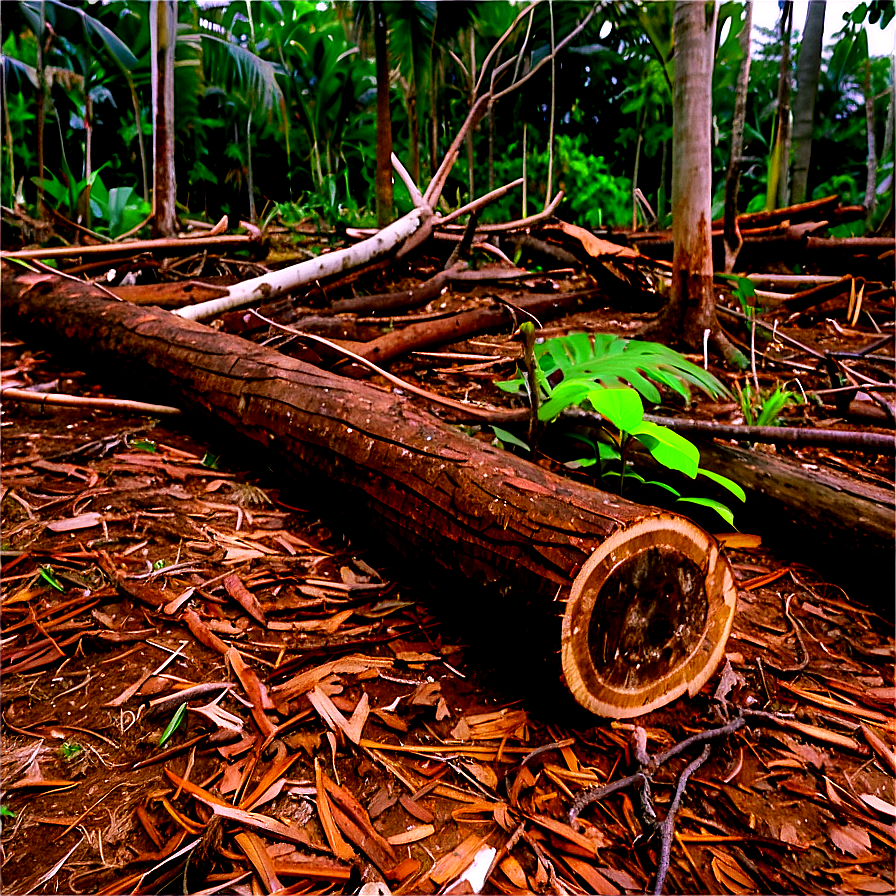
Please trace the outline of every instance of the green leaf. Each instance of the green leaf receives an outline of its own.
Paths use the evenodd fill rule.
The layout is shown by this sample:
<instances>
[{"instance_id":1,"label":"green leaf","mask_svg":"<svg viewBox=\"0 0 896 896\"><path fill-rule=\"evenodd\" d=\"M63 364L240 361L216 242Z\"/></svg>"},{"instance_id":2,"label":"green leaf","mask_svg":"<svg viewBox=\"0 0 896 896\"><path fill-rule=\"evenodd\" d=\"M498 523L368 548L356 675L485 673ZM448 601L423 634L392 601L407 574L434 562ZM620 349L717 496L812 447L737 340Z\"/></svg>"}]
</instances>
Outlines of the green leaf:
<instances>
[{"instance_id":1,"label":"green leaf","mask_svg":"<svg viewBox=\"0 0 896 896\"><path fill-rule=\"evenodd\" d=\"M643 405L640 397L635 390L627 388L604 389L592 387L586 397L593 408L621 431L630 433L643 422Z\"/></svg>"},{"instance_id":2,"label":"green leaf","mask_svg":"<svg viewBox=\"0 0 896 896\"><path fill-rule=\"evenodd\" d=\"M210 452L206 452L201 461L202 466L214 470L219 469L220 456Z\"/></svg>"},{"instance_id":3,"label":"green leaf","mask_svg":"<svg viewBox=\"0 0 896 896\"><path fill-rule=\"evenodd\" d=\"M51 567L47 566L41 566L39 569L39 576L43 579L52 587L61 592L65 590L61 583L57 579Z\"/></svg>"},{"instance_id":4,"label":"green leaf","mask_svg":"<svg viewBox=\"0 0 896 896\"><path fill-rule=\"evenodd\" d=\"M746 500L746 495L742 487L732 480L720 474L699 467L696 474L709 478L728 490L742 502Z\"/></svg>"},{"instance_id":5,"label":"green leaf","mask_svg":"<svg viewBox=\"0 0 896 896\"><path fill-rule=\"evenodd\" d=\"M11 818L15 818L17 814L6 805L0 805L0 817Z\"/></svg>"},{"instance_id":6,"label":"green leaf","mask_svg":"<svg viewBox=\"0 0 896 896\"><path fill-rule=\"evenodd\" d=\"M668 468L678 470L692 479L696 476L699 463L699 451L690 441L672 430L644 421L629 433L640 441L657 461Z\"/></svg>"},{"instance_id":7,"label":"green leaf","mask_svg":"<svg viewBox=\"0 0 896 896\"><path fill-rule=\"evenodd\" d=\"M156 443L150 440L140 439L131 443L131 447L136 450L151 453L156 453L158 449Z\"/></svg>"},{"instance_id":8,"label":"green leaf","mask_svg":"<svg viewBox=\"0 0 896 896\"><path fill-rule=\"evenodd\" d=\"M563 465L570 469L584 469L593 466L598 462L598 458L583 458L566 462Z\"/></svg>"},{"instance_id":9,"label":"green leaf","mask_svg":"<svg viewBox=\"0 0 896 896\"><path fill-rule=\"evenodd\" d=\"M680 497L680 493L674 488L665 482L652 480L653 481L646 481L645 484L648 485L653 486L664 489L677 497Z\"/></svg>"},{"instance_id":10,"label":"green leaf","mask_svg":"<svg viewBox=\"0 0 896 896\"><path fill-rule=\"evenodd\" d=\"M530 446L513 434L497 426L492 426L493 431L500 442L503 443L517 446L527 451L531 451Z\"/></svg>"},{"instance_id":11,"label":"green leaf","mask_svg":"<svg viewBox=\"0 0 896 896\"><path fill-rule=\"evenodd\" d=\"M730 525L734 528L734 519L732 511L724 504L715 500L706 498L681 497L675 503L689 503L707 507L715 511Z\"/></svg>"},{"instance_id":12,"label":"green leaf","mask_svg":"<svg viewBox=\"0 0 896 896\"><path fill-rule=\"evenodd\" d=\"M164 745L177 729L180 725L186 713L187 704L185 701L177 710L169 723L163 732L158 742L159 747Z\"/></svg>"},{"instance_id":13,"label":"green leaf","mask_svg":"<svg viewBox=\"0 0 896 896\"><path fill-rule=\"evenodd\" d=\"M64 760L71 760L83 752L83 748L80 744L72 742L63 742L59 749L60 754Z\"/></svg>"}]
</instances>

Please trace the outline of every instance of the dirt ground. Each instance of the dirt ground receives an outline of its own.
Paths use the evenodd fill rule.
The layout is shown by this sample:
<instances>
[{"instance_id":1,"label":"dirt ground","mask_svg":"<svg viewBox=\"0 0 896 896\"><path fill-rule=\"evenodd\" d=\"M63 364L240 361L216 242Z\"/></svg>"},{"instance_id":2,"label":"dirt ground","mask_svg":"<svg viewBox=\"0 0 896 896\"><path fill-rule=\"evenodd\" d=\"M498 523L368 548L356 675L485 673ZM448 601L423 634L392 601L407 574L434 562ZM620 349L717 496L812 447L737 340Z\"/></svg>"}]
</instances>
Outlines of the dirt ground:
<instances>
[{"instance_id":1,"label":"dirt ground","mask_svg":"<svg viewBox=\"0 0 896 896\"><path fill-rule=\"evenodd\" d=\"M875 612L881 595L845 593L778 545L732 538L726 551L738 579L739 605L724 665L701 693L626 724L599 719L577 708L562 686L548 636L541 656L507 604L481 605L438 571L428 580L365 532L343 523L351 508L304 507L302 490L263 462L186 421L2 402L2 886L5 893L359 893L625 893L652 892L665 843L671 846L666 893L893 893L896 841L893 623ZM35 346L9 346L3 385L52 383L54 391L110 396L95 375L58 367ZM392 368L430 388L462 396L484 388L483 369L423 366L417 359ZM513 373L514 357L506 334L469 341L450 350L507 356L500 373ZM851 460L857 475L888 482L891 461ZM680 795L675 792L686 766L691 773ZM674 824L662 825L674 802Z\"/></svg>"}]
</instances>

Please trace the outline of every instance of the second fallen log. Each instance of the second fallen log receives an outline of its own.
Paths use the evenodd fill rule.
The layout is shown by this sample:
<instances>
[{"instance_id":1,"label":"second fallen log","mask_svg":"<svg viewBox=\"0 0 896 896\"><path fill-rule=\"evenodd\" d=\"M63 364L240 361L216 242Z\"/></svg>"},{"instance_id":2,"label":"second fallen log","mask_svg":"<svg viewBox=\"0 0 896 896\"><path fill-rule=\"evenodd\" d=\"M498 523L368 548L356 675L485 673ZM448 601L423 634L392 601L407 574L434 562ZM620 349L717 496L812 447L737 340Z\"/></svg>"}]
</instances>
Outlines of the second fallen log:
<instances>
[{"instance_id":1,"label":"second fallen log","mask_svg":"<svg viewBox=\"0 0 896 896\"><path fill-rule=\"evenodd\" d=\"M299 474L308 490L331 505L349 506L367 526L405 553L489 586L503 613L533 602L549 610L558 594L566 608L553 636L559 645L566 683L577 700L592 712L615 717L633 717L700 689L718 665L734 616L736 590L731 569L712 538L685 518L644 507L574 482L461 433L396 394L335 375L158 309L111 301L90 286L48 274L18 273L3 265L4 310L19 332L113 372L117 387L152 389L150 394L220 421Z\"/></svg>"}]
</instances>

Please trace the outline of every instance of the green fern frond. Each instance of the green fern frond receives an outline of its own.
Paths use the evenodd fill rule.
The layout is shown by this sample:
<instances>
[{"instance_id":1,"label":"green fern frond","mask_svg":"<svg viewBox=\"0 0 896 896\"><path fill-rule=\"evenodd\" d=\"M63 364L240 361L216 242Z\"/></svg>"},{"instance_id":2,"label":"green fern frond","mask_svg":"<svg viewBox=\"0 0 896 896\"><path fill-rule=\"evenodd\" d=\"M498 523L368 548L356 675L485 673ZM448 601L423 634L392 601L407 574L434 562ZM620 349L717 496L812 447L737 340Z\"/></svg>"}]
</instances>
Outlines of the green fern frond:
<instances>
[{"instance_id":1,"label":"green fern frond","mask_svg":"<svg viewBox=\"0 0 896 896\"><path fill-rule=\"evenodd\" d=\"M650 403L660 403L661 397L657 384L667 387L689 401L691 388L697 388L714 398L730 394L727 389L716 377L687 360L679 353L661 344L627 339L610 334L573 333L566 336L548 340L534 348L542 382L553 381L555 386L559 375L563 384L590 383L613 389L627 385L636 390ZM513 393L522 391L525 379L519 378L498 384L500 388ZM548 398L552 390L546 384L545 391Z\"/></svg>"}]
</instances>

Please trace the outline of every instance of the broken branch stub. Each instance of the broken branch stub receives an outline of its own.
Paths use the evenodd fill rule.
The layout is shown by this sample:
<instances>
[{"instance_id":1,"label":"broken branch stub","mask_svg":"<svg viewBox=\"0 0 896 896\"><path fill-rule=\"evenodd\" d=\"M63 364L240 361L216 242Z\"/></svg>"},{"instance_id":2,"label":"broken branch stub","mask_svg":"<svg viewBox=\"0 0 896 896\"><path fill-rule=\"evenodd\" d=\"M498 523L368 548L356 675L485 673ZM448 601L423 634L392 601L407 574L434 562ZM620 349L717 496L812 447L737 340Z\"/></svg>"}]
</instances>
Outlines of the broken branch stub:
<instances>
[{"instance_id":1,"label":"broken branch stub","mask_svg":"<svg viewBox=\"0 0 896 896\"><path fill-rule=\"evenodd\" d=\"M734 614L736 592L730 568L711 537L689 521L582 485L461 433L392 392L338 376L161 310L110 301L93 287L49 274L19 273L3 265L4 309L20 330L114 373L117 385L156 390L265 449L266 456L302 478L307 498L330 507L350 507L351 515L408 556L487 587L496 615L527 612L553 622L544 632L546 656L560 643L566 680L574 696L586 708L607 716L630 717L665 704L685 691L694 692L706 682L721 657ZM563 625L557 624L554 598L566 599Z\"/></svg>"}]
</instances>

